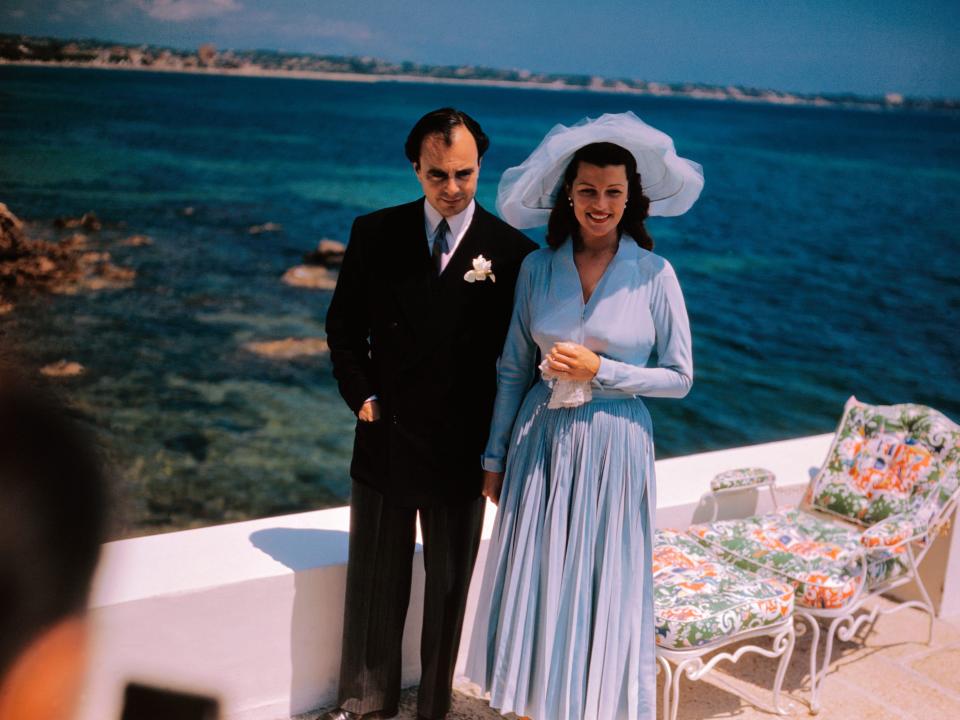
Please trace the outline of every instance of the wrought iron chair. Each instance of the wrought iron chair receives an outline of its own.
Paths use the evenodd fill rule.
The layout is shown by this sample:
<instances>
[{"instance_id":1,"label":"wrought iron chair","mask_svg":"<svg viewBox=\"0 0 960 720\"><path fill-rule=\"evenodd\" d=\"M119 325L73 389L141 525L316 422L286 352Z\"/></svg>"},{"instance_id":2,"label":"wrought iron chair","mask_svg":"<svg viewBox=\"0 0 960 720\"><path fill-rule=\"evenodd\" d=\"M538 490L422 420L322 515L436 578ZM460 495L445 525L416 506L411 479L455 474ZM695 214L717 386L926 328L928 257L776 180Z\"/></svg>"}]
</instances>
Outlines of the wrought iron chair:
<instances>
[{"instance_id":1,"label":"wrought iron chair","mask_svg":"<svg viewBox=\"0 0 960 720\"><path fill-rule=\"evenodd\" d=\"M741 519L716 521L717 495L768 487L776 505L773 473L756 468L723 473L710 486L715 501L713 521L692 526L688 531L704 545L740 567L780 579L794 586L796 598L795 615L804 620L813 633L810 664L811 686L810 711L819 713L821 684L829 667L835 638L849 642L864 623L872 625L879 616L914 606L930 614L929 644L935 610L918 570L935 537L946 528L960 498L960 427L938 411L919 405L870 406L849 398L825 462L811 481L799 508L778 508L773 512ZM858 613L868 599L915 582L922 599ZM829 622L822 660L818 660L821 620Z\"/></svg>"}]
</instances>

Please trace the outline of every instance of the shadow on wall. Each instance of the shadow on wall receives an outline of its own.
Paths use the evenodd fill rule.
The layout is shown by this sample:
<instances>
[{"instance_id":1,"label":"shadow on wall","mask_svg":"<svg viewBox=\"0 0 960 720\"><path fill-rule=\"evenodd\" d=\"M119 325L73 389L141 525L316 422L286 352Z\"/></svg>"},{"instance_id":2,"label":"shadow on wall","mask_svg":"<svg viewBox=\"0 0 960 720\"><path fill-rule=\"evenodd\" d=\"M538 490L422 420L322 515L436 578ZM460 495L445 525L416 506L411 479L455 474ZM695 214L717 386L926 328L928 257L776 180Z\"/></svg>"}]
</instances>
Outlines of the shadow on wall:
<instances>
[{"instance_id":1,"label":"shadow on wall","mask_svg":"<svg viewBox=\"0 0 960 720\"><path fill-rule=\"evenodd\" d=\"M254 532L250 536L251 543L257 548L295 572L300 572L334 565L345 564L348 556L349 534L344 531L322 530L295 528L271 528Z\"/></svg>"},{"instance_id":2,"label":"shadow on wall","mask_svg":"<svg viewBox=\"0 0 960 720\"><path fill-rule=\"evenodd\" d=\"M342 636L343 603L349 540L349 534L345 531L293 528L271 528L251 533L250 540L255 547L294 571L295 588L290 628L291 667L290 714L298 714L332 702L336 694Z\"/></svg>"},{"instance_id":3,"label":"shadow on wall","mask_svg":"<svg viewBox=\"0 0 960 720\"><path fill-rule=\"evenodd\" d=\"M290 687L289 710L291 716L335 704L338 685L341 653L346 569L349 546L349 533L341 531L295 528L270 528L252 533L249 538L252 545L293 571L295 584L290 626ZM422 626L423 580L422 546L417 542L414 559L410 607L417 608L415 612L408 611L404 632L402 681L405 688L419 679L419 639Z\"/></svg>"}]
</instances>

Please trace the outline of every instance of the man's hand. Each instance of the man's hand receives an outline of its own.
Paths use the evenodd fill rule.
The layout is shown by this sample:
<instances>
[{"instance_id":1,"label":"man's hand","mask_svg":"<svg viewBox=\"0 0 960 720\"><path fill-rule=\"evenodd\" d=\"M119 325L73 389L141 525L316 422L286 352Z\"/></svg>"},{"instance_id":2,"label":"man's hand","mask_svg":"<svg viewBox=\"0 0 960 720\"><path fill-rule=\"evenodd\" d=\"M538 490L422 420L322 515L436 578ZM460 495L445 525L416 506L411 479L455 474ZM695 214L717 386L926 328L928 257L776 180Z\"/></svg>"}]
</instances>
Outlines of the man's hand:
<instances>
[{"instance_id":1,"label":"man's hand","mask_svg":"<svg viewBox=\"0 0 960 720\"><path fill-rule=\"evenodd\" d=\"M359 420L366 422L373 422L379 420L381 416L380 403L376 400L368 400L363 405L358 413Z\"/></svg>"},{"instance_id":2,"label":"man's hand","mask_svg":"<svg viewBox=\"0 0 960 720\"><path fill-rule=\"evenodd\" d=\"M504 476L503 472L493 472L484 470L483 473L483 484L482 495L488 498L496 505L498 505Z\"/></svg>"},{"instance_id":3,"label":"man's hand","mask_svg":"<svg viewBox=\"0 0 960 720\"><path fill-rule=\"evenodd\" d=\"M582 345L570 342L559 342L554 345L546 358L549 368L561 379L588 382L594 378L600 366L600 357Z\"/></svg>"}]
</instances>

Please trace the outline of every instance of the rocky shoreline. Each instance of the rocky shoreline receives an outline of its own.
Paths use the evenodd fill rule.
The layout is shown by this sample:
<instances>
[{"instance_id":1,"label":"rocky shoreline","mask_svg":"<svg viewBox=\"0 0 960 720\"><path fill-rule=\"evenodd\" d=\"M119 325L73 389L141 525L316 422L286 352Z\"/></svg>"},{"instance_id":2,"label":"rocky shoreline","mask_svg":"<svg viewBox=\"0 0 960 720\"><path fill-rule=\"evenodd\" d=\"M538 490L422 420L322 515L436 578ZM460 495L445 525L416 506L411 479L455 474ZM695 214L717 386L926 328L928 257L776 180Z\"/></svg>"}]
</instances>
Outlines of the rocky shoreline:
<instances>
[{"instance_id":1,"label":"rocky shoreline","mask_svg":"<svg viewBox=\"0 0 960 720\"><path fill-rule=\"evenodd\" d=\"M0 203L0 317L14 313L18 302L26 295L37 293L72 295L79 293L129 289L134 286L137 274L135 269L115 264L107 248L114 246L137 248L153 245L153 240L146 235L109 232L104 237L104 224L92 210L78 217L62 217L50 222L24 222L6 204ZM280 279L286 285L303 289L331 291L335 288L338 270L343 260L345 244L325 238L320 240L315 249L304 254L302 264L289 268ZM316 337L296 338L251 340L241 345L244 351L272 360L286 361L324 355L328 352L325 339ZM64 358L39 368L39 372L47 377L61 379L78 377L86 373L86 368L74 361ZM250 234L282 232L282 226L272 221L248 228Z\"/></svg>"},{"instance_id":2,"label":"rocky shoreline","mask_svg":"<svg viewBox=\"0 0 960 720\"><path fill-rule=\"evenodd\" d=\"M14 312L16 298L24 292L38 291L59 294L75 294L79 292L130 288L134 283L137 271L114 264L110 253L99 249L93 243L90 237L101 231L102 223L92 211L78 218L58 218L52 228L26 224L4 204L0 202L0 315ZM133 236L125 241L130 244L144 244L144 236ZM35 237L42 233L45 237Z\"/></svg>"}]
</instances>

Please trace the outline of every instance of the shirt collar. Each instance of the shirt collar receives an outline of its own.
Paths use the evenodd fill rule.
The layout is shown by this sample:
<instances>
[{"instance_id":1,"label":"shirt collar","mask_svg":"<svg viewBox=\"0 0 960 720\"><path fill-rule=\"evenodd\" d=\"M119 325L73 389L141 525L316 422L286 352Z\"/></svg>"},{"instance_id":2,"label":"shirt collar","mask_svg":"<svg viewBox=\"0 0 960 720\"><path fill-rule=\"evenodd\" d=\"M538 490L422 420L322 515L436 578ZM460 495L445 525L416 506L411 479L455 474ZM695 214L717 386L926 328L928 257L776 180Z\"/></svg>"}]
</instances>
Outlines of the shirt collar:
<instances>
[{"instance_id":1,"label":"shirt collar","mask_svg":"<svg viewBox=\"0 0 960 720\"><path fill-rule=\"evenodd\" d=\"M446 218L452 237L459 239L463 233L469 226L474 214L476 205L475 200L471 200L467 207L457 215L451 216ZM424 203L426 228L429 238L434 235L443 217L425 198Z\"/></svg>"}]
</instances>

